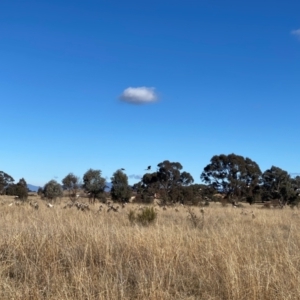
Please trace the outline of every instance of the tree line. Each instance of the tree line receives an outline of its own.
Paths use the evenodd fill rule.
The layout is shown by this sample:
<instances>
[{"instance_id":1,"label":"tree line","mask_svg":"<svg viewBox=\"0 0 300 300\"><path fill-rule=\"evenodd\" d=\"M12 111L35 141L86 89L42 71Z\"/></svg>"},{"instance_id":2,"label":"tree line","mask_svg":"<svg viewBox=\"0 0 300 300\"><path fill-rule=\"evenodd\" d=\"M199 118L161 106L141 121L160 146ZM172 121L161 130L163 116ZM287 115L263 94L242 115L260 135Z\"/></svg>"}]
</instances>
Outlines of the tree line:
<instances>
[{"instance_id":1,"label":"tree line","mask_svg":"<svg viewBox=\"0 0 300 300\"><path fill-rule=\"evenodd\" d=\"M174 203L183 203L198 204L204 201L213 200L215 195L221 196L224 201L230 202L241 201L250 203L261 202L277 199L284 205L297 205L300 200L300 175L293 178L286 171L274 166L262 172L258 164L249 158L234 154L226 155L222 154L213 156L208 164L203 170L200 176L203 184L194 184L194 180L190 173L183 171L183 166L178 162L171 162L166 160L158 164L156 171L144 174L140 181L132 186L128 185L128 177L122 168L116 171L111 178L112 185L109 195L114 201L127 202L134 194L136 202L151 203L154 198L159 198L163 204ZM52 179L42 188L37 192L52 201L63 195L63 190L66 190L71 200L75 201L80 190L84 190L92 204L97 200L105 202L107 197L106 186L106 180L102 176L101 170L89 169L83 176L82 180L71 172L62 180L61 184ZM27 184L24 178L15 184L13 177L0 170L0 190L1 194L14 195L25 200L28 196Z\"/></svg>"}]
</instances>

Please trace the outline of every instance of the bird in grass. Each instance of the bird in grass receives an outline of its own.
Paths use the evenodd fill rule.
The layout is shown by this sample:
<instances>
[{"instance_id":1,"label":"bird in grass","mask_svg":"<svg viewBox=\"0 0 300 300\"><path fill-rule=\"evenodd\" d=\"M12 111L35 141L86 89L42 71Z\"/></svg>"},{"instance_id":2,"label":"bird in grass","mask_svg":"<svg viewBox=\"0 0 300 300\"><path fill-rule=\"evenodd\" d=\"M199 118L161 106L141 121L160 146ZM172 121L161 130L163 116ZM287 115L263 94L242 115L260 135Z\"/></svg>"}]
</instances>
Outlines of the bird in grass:
<instances>
[{"instance_id":1,"label":"bird in grass","mask_svg":"<svg viewBox=\"0 0 300 300\"><path fill-rule=\"evenodd\" d=\"M151 166L148 166L147 169L144 170L151 170Z\"/></svg>"}]
</instances>

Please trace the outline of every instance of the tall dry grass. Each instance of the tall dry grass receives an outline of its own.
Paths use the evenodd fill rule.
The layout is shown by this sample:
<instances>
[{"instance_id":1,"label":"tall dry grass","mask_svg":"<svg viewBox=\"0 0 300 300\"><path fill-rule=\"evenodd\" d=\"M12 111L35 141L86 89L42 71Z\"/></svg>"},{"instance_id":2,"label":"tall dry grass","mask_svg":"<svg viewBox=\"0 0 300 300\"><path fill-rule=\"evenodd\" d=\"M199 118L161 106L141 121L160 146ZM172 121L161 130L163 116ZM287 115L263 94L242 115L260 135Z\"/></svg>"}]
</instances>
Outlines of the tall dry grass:
<instances>
[{"instance_id":1,"label":"tall dry grass","mask_svg":"<svg viewBox=\"0 0 300 300\"><path fill-rule=\"evenodd\" d=\"M199 227L188 219L186 209L181 207L177 213L174 209L160 210L155 224L145 227L130 224L126 214L135 206L125 208L117 213L104 211L97 213L97 206L89 212L78 211L76 208L62 209L62 204L50 209L39 199L40 209L35 211L30 205L9 206L7 200L3 199L0 212L0 299L189 299L248 299L300 299L300 293L300 215L291 209L271 210L254 209L255 218L252 218L250 207L248 215L241 214L241 209L225 208L215 205L205 208L204 216L196 206L193 211L199 218Z\"/></svg>"}]
</instances>

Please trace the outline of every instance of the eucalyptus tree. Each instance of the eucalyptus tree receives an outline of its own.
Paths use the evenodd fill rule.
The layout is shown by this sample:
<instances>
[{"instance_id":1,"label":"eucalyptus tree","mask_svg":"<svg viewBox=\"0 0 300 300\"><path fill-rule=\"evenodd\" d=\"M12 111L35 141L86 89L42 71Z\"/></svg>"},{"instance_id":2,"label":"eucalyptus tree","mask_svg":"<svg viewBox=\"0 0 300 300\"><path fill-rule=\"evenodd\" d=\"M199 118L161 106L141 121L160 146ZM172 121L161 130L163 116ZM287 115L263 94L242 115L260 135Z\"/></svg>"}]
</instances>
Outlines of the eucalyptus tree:
<instances>
[{"instance_id":1,"label":"eucalyptus tree","mask_svg":"<svg viewBox=\"0 0 300 300\"><path fill-rule=\"evenodd\" d=\"M106 183L105 178L101 177L101 170L96 170L90 169L84 174L83 179L83 184L82 186L85 191L89 194L91 203L95 203L95 198L100 199L103 197L104 191L106 187Z\"/></svg>"},{"instance_id":2,"label":"eucalyptus tree","mask_svg":"<svg viewBox=\"0 0 300 300\"><path fill-rule=\"evenodd\" d=\"M222 154L220 155L216 155L211 158L210 163L204 169L200 177L204 182L216 190L216 191L224 193L229 198L233 196L238 198L245 197L247 198L249 202L253 202L256 197L258 197L262 173L257 163L253 161L249 158L234 154L226 155Z\"/></svg>"},{"instance_id":3,"label":"eucalyptus tree","mask_svg":"<svg viewBox=\"0 0 300 300\"><path fill-rule=\"evenodd\" d=\"M122 202L128 202L131 196L131 189L128 183L128 178L126 174L121 170L117 170L113 175L111 178L112 187L111 190L111 196L113 200L116 200Z\"/></svg>"},{"instance_id":4,"label":"eucalyptus tree","mask_svg":"<svg viewBox=\"0 0 300 300\"><path fill-rule=\"evenodd\" d=\"M6 195L17 196L19 199L24 201L25 200L28 198L28 191L27 184L24 178L21 178L17 184L11 183L6 187L5 191Z\"/></svg>"},{"instance_id":5,"label":"eucalyptus tree","mask_svg":"<svg viewBox=\"0 0 300 300\"><path fill-rule=\"evenodd\" d=\"M3 171L0 171L0 194L2 194L6 191L5 190L9 185L14 183L14 181L13 177Z\"/></svg>"},{"instance_id":6,"label":"eucalyptus tree","mask_svg":"<svg viewBox=\"0 0 300 300\"><path fill-rule=\"evenodd\" d=\"M158 182L157 172L152 172L154 173L148 173L144 174L140 182L136 183L133 187L133 188L137 195L136 196L136 201L138 202L151 203L154 198L156 193L159 191L160 187L159 180Z\"/></svg>"},{"instance_id":7,"label":"eucalyptus tree","mask_svg":"<svg viewBox=\"0 0 300 300\"><path fill-rule=\"evenodd\" d=\"M75 201L76 198L81 186L80 179L79 177L74 175L73 173L69 173L62 181L63 185L63 189L65 189L68 191L69 197L72 201Z\"/></svg>"},{"instance_id":8,"label":"eucalyptus tree","mask_svg":"<svg viewBox=\"0 0 300 300\"><path fill-rule=\"evenodd\" d=\"M163 203L167 203L168 201L175 202L182 200L182 188L188 186L194 182L194 180L190 173L186 172L182 172L182 165L178 162L172 162L165 160L157 165L158 168L156 172L150 173L146 173L143 177L140 184L137 185L138 189L138 193L142 194L142 197L149 199L149 197L154 196L156 193L159 194L161 199Z\"/></svg>"},{"instance_id":9,"label":"eucalyptus tree","mask_svg":"<svg viewBox=\"0 0 300 300\"><path fill-rule=\"evenodd\" d=\"M284 205L292 202L296 199L297 195L298 185L300 188L300 182L299 178L292 179L288 172L276 166L272 166L272 167L264 172L262 176L263 182L262 188L263 190L263 200L274 199L280 199Z\"/></svg>"},{"instance_id":10,"label":"eucalyptus tree","mask_svg":"<svg viewBox=\"0 0 300 300\"><path fill-rule=\"evenodd\" d=\"M171 162L166 160L156 166L158 166L157 176L163 195L163 201L165 202L169 201L176 202L182 200L182 188L188 186L194 182L194 180L190 173L183 171L182 173L183 166L178 162Z\"/></svg>"},{"instance_id":11,"label":"eucalyptus tree","mask_svg":"<svg viewBox=\"0 0 300 300\"><path fill-rule=\"evenodd\" d=\"M28 192L27 183L25 179L23 178L22 177L16 185L16 191L15 195L19 197L19 199L24 201L25 200L28 198Z\"/></svg>"}]
</instances>

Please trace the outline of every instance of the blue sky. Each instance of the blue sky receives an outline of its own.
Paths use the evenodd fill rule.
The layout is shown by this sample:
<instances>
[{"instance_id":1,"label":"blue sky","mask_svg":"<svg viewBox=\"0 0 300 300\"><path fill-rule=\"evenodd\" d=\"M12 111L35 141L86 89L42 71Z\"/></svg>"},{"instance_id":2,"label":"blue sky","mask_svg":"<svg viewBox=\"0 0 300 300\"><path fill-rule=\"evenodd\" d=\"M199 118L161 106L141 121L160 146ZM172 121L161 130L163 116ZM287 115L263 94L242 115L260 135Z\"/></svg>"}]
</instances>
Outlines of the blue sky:
<instances>
[{"instance_id":1,"label":"blue sky","mask_svg":"<svg viewBox=\"0 0 300 300\"><path fill-rule=\"evenodd\" d=\"M145 174L144 170L149 164L155 170L157 164L165 160L180 162L184 170L191 173L196 182L200 183L200 174L213 155L236 153L256 161L263 171L275 165L291 173L300 172L300 138L299 134L300 90L300 1L245 1L227 0L180 1L172 0L130 1L62 0L42 1L0 0L0 115L2 128L0 153L1 161L0 169L11 175L17 180L23 176L29 184L42 185L52 179L61 181L70 171L81 177L89 168L100 169L104 177L110 178L118 168L124 167L131 183L138 182L133 176ZM157 95L158 100L147 104L134 104L120 100L121 93L130 87L134 88L145 87Z\"/></svg>"}]
</instances>

